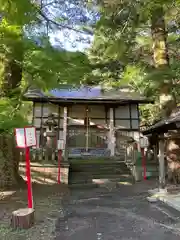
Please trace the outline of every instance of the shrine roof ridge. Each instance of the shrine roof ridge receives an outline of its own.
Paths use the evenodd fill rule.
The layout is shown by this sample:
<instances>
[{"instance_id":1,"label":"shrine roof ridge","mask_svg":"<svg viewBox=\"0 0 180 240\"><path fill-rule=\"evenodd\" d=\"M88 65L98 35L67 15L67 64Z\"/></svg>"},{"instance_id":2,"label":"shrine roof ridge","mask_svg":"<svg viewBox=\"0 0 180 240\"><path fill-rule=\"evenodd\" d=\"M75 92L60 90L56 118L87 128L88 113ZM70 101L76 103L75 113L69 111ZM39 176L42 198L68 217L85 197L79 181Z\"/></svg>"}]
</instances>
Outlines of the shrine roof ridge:
<instances>
[{"instance_id":1,"label":"shrine roof ridge","mask_svg":"<svg viewBox=\"0 0 180 240\"><path fill-rule=\"evenodd\" d=\"M64 85L60 85L59 87L51 90L47 92L44 92L39 89L35 88L31 88L26 92L24 96L26 100L37 101L37 100L42 101L55 101L59 102L70 101L76 100L74 101L96 101L104 102L113 101L126 101L130 102L147 103L153 103L153 101L148 99L136 91L134 91L130 88L126 86L121 87L117 89L113 88L105 89L100 86L82 86Z\"/></svg>"}]
</instances>

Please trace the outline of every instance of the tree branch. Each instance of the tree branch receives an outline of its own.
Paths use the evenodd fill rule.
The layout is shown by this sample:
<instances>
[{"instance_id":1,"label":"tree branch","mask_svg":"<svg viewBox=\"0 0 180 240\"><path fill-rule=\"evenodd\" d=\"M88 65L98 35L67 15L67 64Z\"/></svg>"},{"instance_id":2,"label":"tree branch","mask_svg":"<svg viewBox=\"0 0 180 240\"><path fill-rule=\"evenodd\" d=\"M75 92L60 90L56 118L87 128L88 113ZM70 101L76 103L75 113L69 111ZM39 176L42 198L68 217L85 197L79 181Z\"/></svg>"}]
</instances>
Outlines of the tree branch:
<instances>
[{"instance_id":1,"label":"tree branch","mask_svg":"<svg viewBox=\"0 0 180 240\"><path fill-rule=\"evenodd\" d=\"M74 28L67 25L64 25L53 20L48 18L42 11L40 8L38 11L41 17L43 17L43 19L49 23L53 24L57 27L61 29L63 28L67 28L66 29L74 31L78 33L91 35L92 37L93 33L88 31L89 32L82 31Z\"/></svg>"}]
</instances>

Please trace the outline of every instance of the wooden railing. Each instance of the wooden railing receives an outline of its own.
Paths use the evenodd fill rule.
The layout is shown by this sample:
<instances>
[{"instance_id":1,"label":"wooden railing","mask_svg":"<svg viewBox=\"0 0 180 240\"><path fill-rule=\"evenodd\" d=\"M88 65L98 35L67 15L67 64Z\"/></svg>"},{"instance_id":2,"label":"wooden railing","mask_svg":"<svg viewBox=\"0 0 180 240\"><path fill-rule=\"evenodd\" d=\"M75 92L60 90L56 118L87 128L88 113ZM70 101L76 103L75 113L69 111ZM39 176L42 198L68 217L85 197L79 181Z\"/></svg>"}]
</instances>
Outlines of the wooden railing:
<instances>
[{"instance_id":1,"label":"wooden railing","mask_svg":"<svg viewBox=\"0 0 180 240\"><path fill-rule=\"evenodd\" d=\"M68 131L68 135L67 144L68 148L76 148L76 147L80 148L84 148L88 149L93 148L107 148L107 139L108 135L107 134L107 130L92 129L92 128L87 129L85 128L79 129L73 128L75 129L69 129Z\"/></svg>"}]
</instances>

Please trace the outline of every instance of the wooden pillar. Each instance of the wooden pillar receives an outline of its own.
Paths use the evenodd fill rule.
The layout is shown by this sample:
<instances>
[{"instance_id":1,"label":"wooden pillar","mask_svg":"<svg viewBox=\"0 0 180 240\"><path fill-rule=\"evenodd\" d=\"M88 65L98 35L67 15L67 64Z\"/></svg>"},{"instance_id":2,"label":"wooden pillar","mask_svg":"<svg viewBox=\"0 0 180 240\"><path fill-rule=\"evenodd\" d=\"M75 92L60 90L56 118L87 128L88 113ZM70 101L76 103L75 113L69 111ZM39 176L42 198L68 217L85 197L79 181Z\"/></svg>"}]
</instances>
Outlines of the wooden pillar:
<instances>
[{"instance_id":1,"label":"wooden pillar","mask_svg":"<svg viewBox=\"0 0 180 240\"><path fill-rule=\"evenodd\" d=\"M63 113L63 135L64 147L63 156L63 160L61 164L60 173L60 182L66 184L68 184L69 178L69 170L68 153L68 145L67 141L68 129L68 107L66 106L64 106Z\"/></svg>"},{"instance_id":2,"label":"wooden pillar","mask_svg":"<svg viewBox=\"0 0 180 240\"><path fill-rule=\"evenodd\" d=\"M165 179L165 165L164 152L165 148L164 139L164 134L161 134L159 140L159 189L165 189L165 184L166 186Z\"/></svg>"},{"instance_id":3,"label":"wooden pillar","mask_svg":"<svg viewBox=\"0 0 180 240\"><path fill-rule=\"evenodd\" d=\"M68 135L67 128L67 120L68 118L67 114L68 116L68 111L66 106L64 106L63 117L63 134L64 148L64 160L67 160L68 158L67 139L67 133Z\"/></svg>"},{"instance_id":4,"label":"wooden pillar","mask_svg":"<svg viewBox=\"0 0 180 240\"><path fill-rule=\"evenodd\" d=\"M89 144L89 123L90 125L89 120L89 111L88 113L89 109L87 105L85 108L85 125L86 131L85 129L86 133L85 136L86 134L86 143L85 144L86 152L88 152Z\"/></svg>"},{"instance_id":5,"label":"wooden pillar","mask_svg":"<svg viewBox=\"0 0 180 240\"><path fill-rule=\"evenodd\" d=\"M112 108L110 108L110 118L109 129L110 127L109 136L109 142L108 140L109 144L108 143L110 151L110 155L112 158L115 154L115 138L114 134L115 136L114 129L114 109Z\"/></svg>"}]
</instances>

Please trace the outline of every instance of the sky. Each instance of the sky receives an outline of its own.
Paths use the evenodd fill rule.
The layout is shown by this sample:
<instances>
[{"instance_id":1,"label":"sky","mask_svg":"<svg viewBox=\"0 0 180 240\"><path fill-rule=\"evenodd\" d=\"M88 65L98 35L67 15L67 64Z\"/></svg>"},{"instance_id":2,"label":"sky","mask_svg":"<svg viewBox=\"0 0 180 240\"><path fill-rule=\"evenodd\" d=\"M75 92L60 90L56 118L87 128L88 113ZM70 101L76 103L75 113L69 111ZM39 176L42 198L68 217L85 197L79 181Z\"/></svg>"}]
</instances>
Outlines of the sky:
<instances>
[{"instance_id":1,"label":"sky","mask_svg":"<svg viewBox=\"0 0 180 240\"><path fill-rule=\"evenodd\" d=\"M56 31L56 33L51 33L50 36L50 40L52 44L53 45L62 47L67 50L70 51L84 51L88 48L89 48L91 44L90 43L86 43L82 41L77 41L80 35L84 37L85 39L86 35L80 34L73 31L66 31L66 33L65 34L63 30L61 31ZM92 42L93 38L93 36L90 36L89 39L90 42ZM66 34L67 32L67 36L65 36Z\"/></svg>"},{"instance_id":2,"label":"sky","mask_svg":"<svg viewBox=\"0 0 180 240\"><path fill-rule=\"evenodd\" d=\"M45 13L49 18L58 23L58 19L62 19L60 21L61 25L72 27L81 31L85 27L89 26L96 23L100 16L96 9L93 9L93 7L88 8L87 4L83 5L83 0L79 5L75 3L77 1L70 0L66 0L61 4L57 3L53 5L49 5L46 7L47 2L48 3L52 1L50 0L43 0L45 7L43 8ZM56 28L55 32L49 35L52 45L58 46L65 49L69 51L85 51L85 49L89 48L91 43L93 39L93 36L88 36L84 34L78 33L72 30L68 30L68 29L62 27L61 31ZM83 38L87 40L88 38L88 43L84 41L80 40L78 41L76 40L80 38Z\"/></svg>"}]
</instances>

